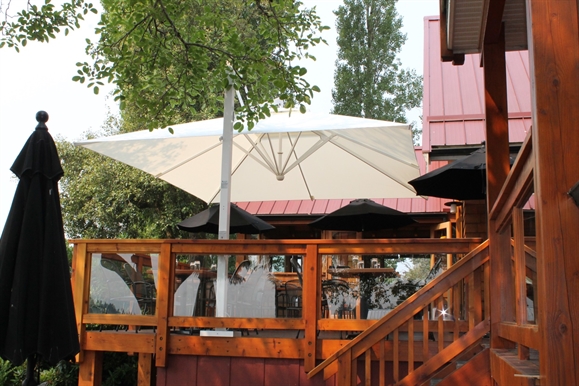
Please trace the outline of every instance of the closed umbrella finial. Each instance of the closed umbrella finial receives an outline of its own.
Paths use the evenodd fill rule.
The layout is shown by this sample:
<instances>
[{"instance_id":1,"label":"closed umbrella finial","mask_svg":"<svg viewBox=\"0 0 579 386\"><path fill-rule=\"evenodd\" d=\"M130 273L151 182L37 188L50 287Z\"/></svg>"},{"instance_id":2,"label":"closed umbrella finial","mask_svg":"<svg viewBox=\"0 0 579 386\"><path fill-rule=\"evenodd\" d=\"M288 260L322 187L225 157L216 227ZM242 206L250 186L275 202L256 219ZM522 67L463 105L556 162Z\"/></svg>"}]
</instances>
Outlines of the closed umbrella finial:
<instances>
[{"instance_id":1,"label":"closed umbrella finial","mask_svg":"<svg viewBox=\"0 0 579 386\"><path fill-rule=\"evenodd\" d=\"M42 129L44 130L48 130L48 129L45 123L48 121L49 117L48 113L44 111L38 111L36 115L36 119L38 123L39 122L37 126L36 125L36 130Z\"/></svg>"}]
</instances>

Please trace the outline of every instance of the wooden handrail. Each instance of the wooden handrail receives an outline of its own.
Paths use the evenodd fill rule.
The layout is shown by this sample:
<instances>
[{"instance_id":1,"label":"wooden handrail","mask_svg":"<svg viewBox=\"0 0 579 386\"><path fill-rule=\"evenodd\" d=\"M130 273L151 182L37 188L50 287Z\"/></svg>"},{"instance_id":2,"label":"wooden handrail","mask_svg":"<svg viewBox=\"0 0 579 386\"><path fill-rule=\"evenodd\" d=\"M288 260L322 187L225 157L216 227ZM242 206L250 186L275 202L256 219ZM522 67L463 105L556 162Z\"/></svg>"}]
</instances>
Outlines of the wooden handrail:
<instances>
[{"instance_id":1,"label":"wooden handrail","mask_svg":"<svg viewBox=\"0 0 579 386\"><path fill-rule=\"evenodd\" d=\"M511 209L516 206L521 207L525 204L533 192L534 156L532 149L531 131L530 130L512 167L502 188L497 199L494 204L489 215L489 219L495 220L496 228L496 232L501 233L510 222L511 216Z\"/></svg>"},{"instance_id":2,"label":"wooden handrail","mask_svg":"<svg viewBox=\"0 0 579 386\"><path fill-rule=\"evenodd\" d=\"M351 355L353 360L365 352L371 347L401 325L409 320L417 312L440 297L445 292L467 275L481 266L488 260L488 240L481 244L458 262L453 267L434 279L392 311L335 353L321 363L308 373L308 378L311 378L337 361L344 355ZM336 371L324 371L325 379ZM337 369L334 365L332 370Z\"/></svg>"}]
</instances>

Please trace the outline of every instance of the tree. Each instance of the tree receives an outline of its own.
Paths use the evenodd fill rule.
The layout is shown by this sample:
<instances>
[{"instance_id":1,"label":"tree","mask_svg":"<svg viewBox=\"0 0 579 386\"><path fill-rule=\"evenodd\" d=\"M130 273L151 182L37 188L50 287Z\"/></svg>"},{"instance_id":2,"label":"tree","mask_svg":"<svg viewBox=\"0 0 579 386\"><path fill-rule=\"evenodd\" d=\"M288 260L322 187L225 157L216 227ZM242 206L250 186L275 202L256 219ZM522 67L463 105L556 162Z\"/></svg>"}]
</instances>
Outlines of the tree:
<instances>
[{"instance_id":1,"label":"tree","mask_svg":"<svg viewBox=\"0 0 579 386\"><path fill-rule=\"evenodd\" d=\"M104 11L97 32L101 35L98 42L88 42L87 53L95 60L91 63L77 63L78 71L73 80L85 83L97 93L105 81L116 83L116 97L121 103L122 110L129 101L137 112L139 126L151 129L175 124L175 115L210 116L221 115L223 92L231 84L238 92L240 103L236 106L237 118L236 129L252 128L255 122L268 116L277 108L273 101L277 98L283 100L287 107L298 107L303 113L319 87L310 85L303 77L308 70L294 63L303 58L316 59L309 55L308 48L324 42L319 34L325 29L315 11L303 7L301 2L292 0L153 0L102 0ZM49 41L63 27L65 33L72 28L78 27L83 14L97 10L85 0L70 0L59 11L48 0L41 8L30 4L27 10L19 12L15 21L0 23L0 45L18 49L29 40Z\"/></svg>"},{"instance_id":2,"label":"tree","mask_svg":"<svg viewBox=\"0 0 579 386\"><path fill-rule=\"evenodd\" d=\"M177 223L205 208L205 204L193 196L165 182L139 170L86 149L77 147L71 143L57 138L57 146L65 174L60 182L64 225L67 236L75 238L168 238L189 237L188 233L180 231L176 228ZM119 133L120 122L111 116L100 135ZM96 137L89 133L86 138Z\"/></svg>"},{"instance_id":3,"label":"tree","mask_svg":"<svg viewBox=\"0 0 579 386\"><path fill-rule=\"evenodd\" d=\"M406 122L405 112L421 105L422 93L422 78L413 70L400 68L401 64L397 56L406 39L406 35L400 32L402 21L395 8L396 0L344 0L344 5L339 7L335 13L337 17L336 26L338 35L337 42L339 47L332 93L334 107L332 113L345 115L402 122Z\"/></svg>"}]
</instances>

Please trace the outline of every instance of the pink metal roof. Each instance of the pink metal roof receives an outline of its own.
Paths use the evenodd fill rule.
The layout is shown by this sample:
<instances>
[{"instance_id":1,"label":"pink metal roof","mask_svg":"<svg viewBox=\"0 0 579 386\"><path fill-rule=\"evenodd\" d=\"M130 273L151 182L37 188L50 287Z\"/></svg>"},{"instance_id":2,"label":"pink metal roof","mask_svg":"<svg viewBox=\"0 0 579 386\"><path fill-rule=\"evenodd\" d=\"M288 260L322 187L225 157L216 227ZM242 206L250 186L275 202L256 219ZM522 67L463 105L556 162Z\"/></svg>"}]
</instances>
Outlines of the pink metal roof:
<instances>
[{"instance_id":1,"label":"pink metal roof","mask_svg":"<svg viewBox=\"0 0 579 386\"><path fill-rule=\"evenodd\" d=\"M484 81L479 54L466 55L464 66L455 66L448 62L442 62L440 56L439 16L431 16L424 19L425 31L423 115L423 129L422 146L424 152L430 152L433 147L477 145L484 141ZM528 51L513 51L506 54L509 125L510 142L522 142L531 126L531 101Z\"/></svg>"},{"instance_id":2,"label":"pink metal roof","mask_svg":"<svg viewBox=\"0 0 579 386\"><path fill-rule=\"evenodd\" d=\"M237 202L236 204L243 209L253 214L260 215L323 215L334 211L348 204L351 200L356 198L345 199L297 200L266 201L254 202ZM443 203L450 200L433 197L425 198L418 197L414 198L394 199L374 198L370 198L378 203L406 213L438 213L450 210ZM421 175L426 172L426 166L421 147L416 147L415 151ZM446 164L446 161L432 161L429 170L433 170Z\"/></svg>"}]
</instances>

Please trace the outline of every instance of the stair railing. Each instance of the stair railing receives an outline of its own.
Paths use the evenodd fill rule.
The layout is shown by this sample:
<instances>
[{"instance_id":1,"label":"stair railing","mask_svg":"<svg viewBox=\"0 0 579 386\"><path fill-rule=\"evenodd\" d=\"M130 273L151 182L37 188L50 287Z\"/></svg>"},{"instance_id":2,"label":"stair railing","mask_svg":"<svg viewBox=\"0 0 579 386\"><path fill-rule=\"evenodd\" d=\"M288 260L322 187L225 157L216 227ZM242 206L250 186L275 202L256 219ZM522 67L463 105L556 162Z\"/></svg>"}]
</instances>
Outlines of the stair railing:
<instances>
[{"instance_id":1,"label":"stair railing","mask_svg":"<svg viewBox=\"0 0 579 386\"><path fill-rule=\"evenodd\" d=\"M360 377L364 384L372 384L372 378L377 372L380 385L397 383L404 384L421 384L430 378L448 362L470 348L489 331L488 314L488 293L489 258L488 239L393 310L342 348L315 367L307 376L311 378L323 371L325 380L336 373L337 385L356 385ZM363 363L363 368L358 368L359 362Z\"/></svg>"}]
</instances>

